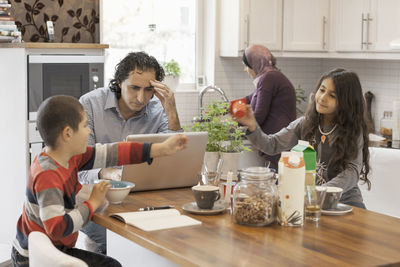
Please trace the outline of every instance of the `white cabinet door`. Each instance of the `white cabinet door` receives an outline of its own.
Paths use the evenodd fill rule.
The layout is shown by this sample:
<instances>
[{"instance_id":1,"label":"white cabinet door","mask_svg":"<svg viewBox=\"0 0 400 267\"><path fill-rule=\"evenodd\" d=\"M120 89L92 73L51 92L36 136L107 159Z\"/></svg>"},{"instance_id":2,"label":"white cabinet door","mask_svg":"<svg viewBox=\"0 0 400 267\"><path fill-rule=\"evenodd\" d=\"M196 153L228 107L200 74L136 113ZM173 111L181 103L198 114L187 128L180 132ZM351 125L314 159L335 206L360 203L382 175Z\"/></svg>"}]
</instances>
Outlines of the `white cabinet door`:
<instances>
[{"instance_id":1,"label":"white cabinet door","mask_svg":"<svg viewBox=\"0 0 400 267\"><path fill-rule=\"evenodd\" d=\"M370 31L371 33L371 39L372 45L369 46L370 49L376 51L386 51L391 50L390 46L390 42L396 39L400 38L400 0L373 0L371 4L371 12L372 19Z\"/></svg>"},{"instance_id":2,"label":"white cabinet door","mask_svg":"<svg viewBox=\"0 0 400 267\"><path fill-rule=\"evenodd\" d=\"M328 28L330 9L330 0L285 0L283 10L284 15L283 36L283 49L291 51L325 51L329 48L327 46L328 40L329 26Z\"/></svg>"},{"instance_id":3,"label":"white cabinet door","mask_svg":"<svg viewBox=\"0 0 400 267\"><path fill-rule=\"evenodd\" d=\"M372 37L369 36L370 32L367 31L368 25L371 21L368 21L368 14L370 9L369 4L370 0L338 0L338 5L335 11L335 16L337 28L336 41L336 51L361 51L366 49L367 43L366 45L367 39Z\"/></svg>"},{"instance_id":4,"label":"white cabinet door","mask_svg":"<svg viewBox=\"0 0 400 267\"><path fill-rule=\"evenodd\" d=\"M282 0L249 0L249 40L250 44L259 44L263 45L267 47L272 51L281 50L282 46Z\"/></svg>"},{"instance_id":5,"label":"white cabinet door","mask_svg":"<svg viewBox=\"0 0 400 267\"><path fill-rule=\"evenodd\" d=\"M282 0L220 0L220 56L232 57L236 57L241 55L246 47L252 44L261 44L266 46L272 50L281 50L282 18Z\"/></svg>"}]
</instances>

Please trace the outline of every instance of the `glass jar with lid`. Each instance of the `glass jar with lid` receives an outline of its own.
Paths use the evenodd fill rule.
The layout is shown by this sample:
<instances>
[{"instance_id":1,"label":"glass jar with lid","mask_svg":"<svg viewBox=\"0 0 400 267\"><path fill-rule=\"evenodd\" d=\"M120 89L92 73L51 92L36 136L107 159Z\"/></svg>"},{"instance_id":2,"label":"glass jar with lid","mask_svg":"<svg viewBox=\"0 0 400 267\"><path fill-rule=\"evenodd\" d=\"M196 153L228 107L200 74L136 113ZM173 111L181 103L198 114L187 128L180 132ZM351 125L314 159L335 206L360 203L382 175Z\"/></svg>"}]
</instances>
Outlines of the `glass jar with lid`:
<instances>
[{"instance_id":1,"label":"glass jar with lid","mask_svg":"<svg viewBox=\"0 0 400 267\"><path fill-rule=\"evenodd\" d=\"M239 171L240 177L240 182L235 185L233 195L232 212L235 222L239 224L258 226L264 226L273 223L276 217L277 195L277 188L275 184L276 179L276 174L271 169L264 167L250 167Z\"/></svg>"}]
</instances>

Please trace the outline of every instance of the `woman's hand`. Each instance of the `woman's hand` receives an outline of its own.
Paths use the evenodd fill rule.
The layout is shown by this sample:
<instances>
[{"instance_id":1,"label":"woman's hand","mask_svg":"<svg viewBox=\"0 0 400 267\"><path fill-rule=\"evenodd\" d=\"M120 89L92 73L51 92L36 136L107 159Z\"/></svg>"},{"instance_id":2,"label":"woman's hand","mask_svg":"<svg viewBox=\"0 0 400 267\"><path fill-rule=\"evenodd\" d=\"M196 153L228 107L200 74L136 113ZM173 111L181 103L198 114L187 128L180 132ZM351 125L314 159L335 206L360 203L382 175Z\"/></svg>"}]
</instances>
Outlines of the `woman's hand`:
<instances>
[{"instance_id":1,"label":"woman's hand","mask_svg":"<svg viewBox=\"0 0 400 267\"><path fill-rule=\"evenodd\" d=\"M151 158L171 155L177 152L186 148L186 145L188 140L187 136L186 136L182 134L175 134L163 142L154 144L151 147L150 156Z\"/></svg>"},{"instance_id":2,"label":"woman's hand","mask_svg":"<svg viewBox=\"0 0 400 267\"><path fill-rule=\"evenodd\" d=\"M246 108L246 115L240 118L236 117L233 115L231 110L230 109L230 113L233 119L234 120L243 125L248 126L248 130L251 132L252 132L256 129L257 125L257 122L255 118L254 114L250 105L247 105Z\"/></svg>"},{"instance_id":3,"label":"woman's hand","mask_svg":"<svg viewBox=\"0 0 400 267\"><path fill-rule=\"evenodd\" d=\"M111 186L109 182L105 181L101 181L101 182L94 184L93 189L88 201L91 205L94 212L96 210L103 204L105 197L105 196Z\"/></svg>"}]
</instances>

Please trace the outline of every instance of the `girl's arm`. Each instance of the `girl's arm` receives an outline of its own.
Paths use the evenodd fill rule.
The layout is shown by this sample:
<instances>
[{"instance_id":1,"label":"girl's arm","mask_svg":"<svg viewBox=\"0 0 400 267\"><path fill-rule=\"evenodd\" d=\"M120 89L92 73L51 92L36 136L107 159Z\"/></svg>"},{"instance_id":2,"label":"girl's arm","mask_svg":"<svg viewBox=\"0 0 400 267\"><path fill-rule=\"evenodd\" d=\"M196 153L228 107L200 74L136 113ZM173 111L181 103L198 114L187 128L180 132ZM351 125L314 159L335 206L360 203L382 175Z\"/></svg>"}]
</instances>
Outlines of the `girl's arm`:
<instances>
[{"instance_id":1,"label":"girl's arm","mask_svg":"<svg viewBox=\"0 0 400 267\"><path fill-rule=\"evenodd\" d=\"M363 162L363 151L362 153L363 145L363 138L361 134L358 139L358 150L357 157L351 161L349 163L346 169L338 174L338 175L330 180L325 184L328 186L334 186L342 188L344 193L352 189L353 188L358 186L359 179L362 168Z\"/></svg>"},{"instance_id":2,"label":"girl's arm","mask_svg":"<svg viewBox=\"0 0 400 267\"><path fill-rule=\"evenodd\" d=\"M301 128L305 117L302 117L290 123L287 127L283 128L277 133L268 135L264 133L258 125L254 131L247 135L247 137L252 143L256 148L269 155L273 155L281 153L283 151L288 151L297 144L300 138Z\"/></svg>"}]
</instances>

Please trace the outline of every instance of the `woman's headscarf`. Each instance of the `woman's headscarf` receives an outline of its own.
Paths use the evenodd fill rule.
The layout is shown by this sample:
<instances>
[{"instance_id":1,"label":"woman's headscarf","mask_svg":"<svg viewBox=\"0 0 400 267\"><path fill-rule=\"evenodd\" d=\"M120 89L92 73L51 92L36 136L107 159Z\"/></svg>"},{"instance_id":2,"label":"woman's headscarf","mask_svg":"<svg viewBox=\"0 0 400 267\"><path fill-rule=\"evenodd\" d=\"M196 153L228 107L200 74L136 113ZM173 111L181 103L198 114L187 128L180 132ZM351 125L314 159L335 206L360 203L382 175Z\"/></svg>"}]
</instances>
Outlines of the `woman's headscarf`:
<instances>
[{"instance_id":1,"label":"woman's headscarf","mask_svg":"<svg viewBox=\"0 0 400 267\"><path fill-rule=\"evenodd\" d=\"M272 62L275 60L269 49L264 46L260 45L253 45L245 49L243 56L243 60L244 64L253 70L257 76L265 72L275 69L275 62Z\"/></svg>"}]
</instances>

